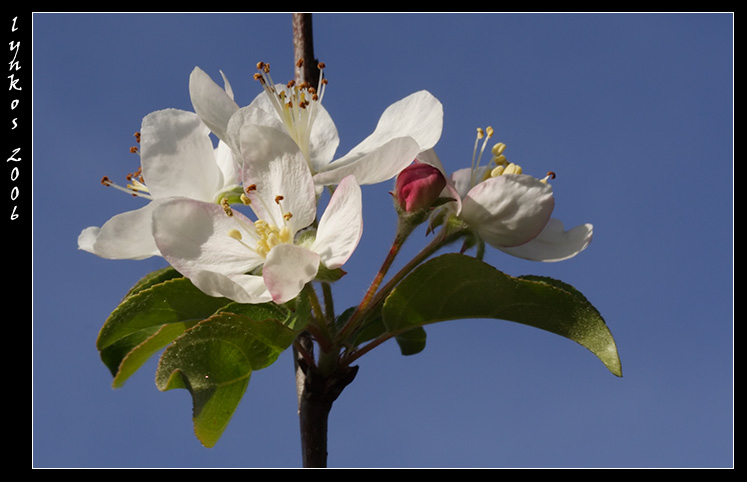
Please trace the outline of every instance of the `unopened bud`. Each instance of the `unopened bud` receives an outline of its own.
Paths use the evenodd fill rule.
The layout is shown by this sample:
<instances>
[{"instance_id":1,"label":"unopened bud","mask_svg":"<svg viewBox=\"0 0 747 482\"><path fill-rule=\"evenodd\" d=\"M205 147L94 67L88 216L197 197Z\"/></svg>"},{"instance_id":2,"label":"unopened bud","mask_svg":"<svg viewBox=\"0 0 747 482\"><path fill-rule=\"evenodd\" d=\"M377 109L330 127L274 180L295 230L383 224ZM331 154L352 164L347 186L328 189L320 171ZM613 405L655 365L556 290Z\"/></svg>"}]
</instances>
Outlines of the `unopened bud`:
<instances>
[{"instance_id":1,"label":"unopened bud","mask_svg":"<svg viewBox=\"0 0 747 482\"><path fill-rule=\"evenodd\" d=\"M431 207L436 201L446 185L446 181L440 170L428 164L416 161L399 173L395 185L395 199L401 209L407 212L412 212Z\"/></svg>"}]
</instances>

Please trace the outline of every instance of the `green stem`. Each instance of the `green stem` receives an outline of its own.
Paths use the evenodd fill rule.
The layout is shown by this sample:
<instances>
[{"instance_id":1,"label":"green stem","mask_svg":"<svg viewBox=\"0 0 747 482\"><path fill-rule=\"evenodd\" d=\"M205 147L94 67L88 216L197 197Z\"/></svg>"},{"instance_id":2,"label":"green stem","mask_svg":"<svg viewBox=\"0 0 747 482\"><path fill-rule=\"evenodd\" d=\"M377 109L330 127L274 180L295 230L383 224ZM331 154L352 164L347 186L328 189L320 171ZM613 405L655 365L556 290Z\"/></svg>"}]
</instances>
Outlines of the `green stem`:
<instances>
[{"instance_id":1,"label":"green stem","mask_svg":"<svg viewBox=\"0 0 747 482\"><path fill-rule=\"evenodd\" d=\"M330 284L327 282L322 282L322 288L324 303L324 307L326 318L327 323L330 329L334 327L335 317L333 298Z\"/></svg>"},{"instance_id":2,"label":"green stem","mask_svg":"<svg viewBox=\"0 0 747 482\"><path fill-rule=\"evenodd\" d=\"M312 315L310 320L305 329L314 336L322 351L330 351L332 348L332 338L329 331L329 326L323 309L312 284L308 283L303 290L307 297L311 306Z\"/></svg>"}]
</instances>

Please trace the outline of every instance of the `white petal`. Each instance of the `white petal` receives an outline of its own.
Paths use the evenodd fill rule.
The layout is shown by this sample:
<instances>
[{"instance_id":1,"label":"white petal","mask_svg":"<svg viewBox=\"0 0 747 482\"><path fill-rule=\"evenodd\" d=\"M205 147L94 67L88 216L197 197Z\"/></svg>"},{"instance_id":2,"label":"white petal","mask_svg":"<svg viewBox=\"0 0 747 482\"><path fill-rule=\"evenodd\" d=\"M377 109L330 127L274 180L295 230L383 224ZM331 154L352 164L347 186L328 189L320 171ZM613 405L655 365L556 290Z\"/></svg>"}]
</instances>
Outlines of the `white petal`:
<instances>
[{"instance_id":1,"label":"white petal","mask_svg":"<svg viewBox=\"0 0 747 482\"><path fill-rule=\"evenodd\" d=\"M296 297L307 283L315 278L318 271L320 259L319 255L305 248L289 244L281 244L274 247L268 255L263 268L263 275L266 286L276 303L284 303Z\"/></svg>"},{"instance_id":2,"label":"white petal","mask_svg":"<svg viewBox=\"0 0 747 482\"><path fill-rule=\"evenodd\" d=\"M465 197L470 190L481 181L483 181L486 176L488 168L487 166L483 166L476 169L466 168L460 169L452 173L451 180L456 190L461 197Z\"/></svg>"},{"instance_id":3,"label":"white petal","mask_svg":"<svg viewBox=\"0 0 747 482\"><path fill-rule=\"evenodd\" d=\"M248 106L242 107L235 113L234 113L229 121L228 128L229 136L238 138L240 130L246 125L260 125L284 130L284 125L277 114L273 109L266 94L262 91Z\"/></svg>"},{"instance_id":4,"label":"white petal","mask_svg":"<svg viewBox=\"0 0 747 482\"><path fill-rule=\"evenodd\" d=\"M352 163L370 154L394 139L406 137L412 138L418 146L417 153L431 148L437 143L441 136L443 124L443 106L433 95L426 91L419 91L404 98L391 105L383 112L373 133L352 149L347 154L331 163L324 171L336 170ZM330 175L320 176L316 179L317 183L331 184L337 182L345 176L353 173L360 184L368 184L389 179L414 160L415 156L408 153L403 160L396 158L388 162L400 168L388 171L382 166L378 172L374 170L363 172L348 170L338 172L336 176ZM373 159L369 162L376 163Z\"/></svg>"},{"instance_id":5,"label":"white petal","mask_svg":"<svg viewBox=\"0 0 747 482\"><path fill-rule=\"evenodd\" d=\"M494 247L509 247L524 244L538 235L547 223L554 207L554 199L551 186L527 175L508 174L489 179L478 184L472 188L463 200L463 208L460 216L481 238Z\"/></svg>"},{"instance_id":6,"label":"white petal","mask_svg":"<svg viewBox=\"0 0 747 482\"><path fill-rule=\"evenodd\" d=\"M95 226L91 226L82 230L78 238L78 249L86 251L95 254L94 249L94 245L97 239L100 232L100 228Z\"/></svg>"},{"instance_id":7,"label":"white petal","mask_svg":"<svg viewBox=\"0 0 747 482\"><path fill-rule=\"evenodd\" d=\"M339 145L339 135L333 120L327 110L320 104L315 104L314 107L317 111L314 118L309 140L310 150L310 161L314 172L321 170L327 166L333 159L336 151Z\"/></svg>"},{"instance_id":8,"label":"white petal","mask_svg":"<svg viewBox=\"0 0 747 482\"><path fill-rule=\"evenodd\" d=\"M289 212L292 216L288 221L293 234L313 223L316 218L316 195L310 171L297 145L286 133L270 127L253 125L246 125L242 130L242 153L244 157L244 171L243 178L244 186L255 185L257 190L248 194L254 208L260 218L272 223L279 227L283 225L283 216ZM277 196L283 196L281 204L276 203Z\"/></svg>"},{"instance_id":9,"label":"white petal","mask_svg":"<svg viewBox=\"0 0 747 482\"><path fill-rule=\"evenodd\" d=\"M153 213L153 236L164 258L179 272L190 279L205 271L218 273L226 276L245 273L261 264L262 260L254 251L227 234L234 229L244 233L244 241L251 246L252 236L244 228L251 228L252 222L240 213L235 210L232 217L227 216L220 205L183 198L175 198L163 202Z\"/></svg>"},{"instance_id":10,"label":"white petal","mask_svg":"<svg viewBox=\"0 0 747 482\"><path fill-rule=\"evenodd\" d=\"M350 176L343 179L336 188L320 221L315 241L311 248L315 252L320 254L322 263L327 267L333 269L340 267L348 260L357 246L362 234L363 227L361 190L355 179Z\"/></svg>"},{"instance_id":11,"label":"white petal","mask_svg":"<svg viewBox=\"0 0 747 482\"><path fill-rule=\"evenodd\" d=\"M223 176L216 163L212 142L209 137L209 131L196 114L178 109L168 109L150 113L143 120L141 130L141 161L144 179L153 198L176 196L183 196L210 202L222 186Z\"/></svg>"},{"instance_id":12,"label":"white petal","mask_svg":"<svg viewBox=\"0 0 747 482\"><path fill-rule=\"evenodd\" d=\"M224 89L226 93L232 101L234 98L234 94L231 86L226 76L221 69L220 73L222 78L223 78L224 84Z\"/></svg>"},{"instance_id":13,"label":"white petal","mask_svg":"<svg viewBox=\"0 0 747 482\"><path fill-rule=\"evenodd\" d=\"M394 138L401 137L412 137L418 144L421 151L431 148L437 143L441 136L443 124L443 108L441 104L433 95L426 91L419 91L404 98L390 105L382 114L373 133L350 151L343 159L348 156L367 152Z\"/></svg>"},{"instance_id":14,"label":"white petal","mask_svg":"<svg viewBox=\"0 0 747 482\"><path fill-rule=\"evenodd\" d=\"M392 139L370 151L364 153L358 157L346 157L329 165L325 171L317 173L314 177L314 182L318 185L333 185L339 183L345 176L354 175L360 184L373 184L385 181L394 177L412 162L418 154L420 149L414 139L406 137Z\"/></svg>"},{"instance_id":15,"label":"white petal","mask_svg":"<svg viewBox=\"0 0 747 482\"><path fill-rule=\"evenodd\" d=\"M264 280L261 276L249 275L239 275L227 276L223 274L207 271L196 271L191 274L190 279L196 287L208 295L218 297L225 297L234 301L242 303L263 303L273 300L264 284Z\"/></svg>"},{"instance_id":16,"label":"white petal","mask_svg":"<svg viewBox=\"0 0 747 482\"><path fill-rule=\"evenodd\" d=\"M160 254L151 233L151 218L156 202L152 202L143 207L116 215L107 221L101 228L91 227L84 229L78 237L78 248L104 258L111 259L143 259Z\"/></svg>"},{"instance_id":17,"label":"white petal","mask_svg":"<svg viewBox=\"0 0 747 482\"><path fill-rule=\"evenodd\" d=\"M583 251L592 240L593 232L593 226L587 223L565 231L562 221L555 219L551 219L540 234L526 244L511 248L498 248L503 251L514 256L535 261L553 262L568 259Z\"/></svg>"},{"instance_id":18,"label":"white petal","mask_svg":"<svg viewBox=\"0 0 747 482\"><path fill-rule=\"evenodd\" d=\"M195 67L190 76L189 83L189 88L191 100L196 113L212 132L220 139L226 139L228 122L233 113L240 109L233 98L230 86L223 75L228 92L219 86L199 67Z\"/></svg>"},{"instance_id":19,"label":"white petal","mask_svg":"<svg viewBox=\"0 0 747 482\"><path fill-rule=\"evenodd\" d=\"M221 190L228 189L232 187L238 186L241 180L240 168L233 156L232 152L227 143L220 141L214 151L216 163L222 174Z\"/></svg>"}]
</instances>

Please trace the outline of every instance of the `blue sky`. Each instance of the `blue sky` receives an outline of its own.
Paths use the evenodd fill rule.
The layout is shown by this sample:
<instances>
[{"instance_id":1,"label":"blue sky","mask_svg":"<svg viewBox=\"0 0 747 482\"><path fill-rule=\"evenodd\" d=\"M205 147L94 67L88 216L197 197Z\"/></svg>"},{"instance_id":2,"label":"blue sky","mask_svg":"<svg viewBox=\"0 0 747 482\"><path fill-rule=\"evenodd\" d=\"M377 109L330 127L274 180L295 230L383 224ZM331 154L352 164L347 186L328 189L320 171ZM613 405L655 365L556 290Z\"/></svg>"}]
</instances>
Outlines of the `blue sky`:
<instances>
[{"instance_id":1,"label":"blue sky","mask_svg":"<svg viewBox=\"0 0 747 482\"><path fill-rule=\"evenodd\" d=\"M618 344L624 377L616 378L588 351L565 339L528 327L498 320L461 320L429 326L426 351L411 357L401 357L395 343L387 343L360 359L358 376L335 403L330 420L329 465L337 467L733 467L733 15L722 14L318 14L314 15L315 54L326 63L330 84L323 100L340 130L340 155L371 133L381 112L393 101L425 88L445 105L444 130L436 149L449 171L468 166L476 127L493 126L510 159L537 176L555 170L556 215L568 225L594 223L594 242L575 259L553 264L531 263L489 250L486 260L510 275L549 275L574 285L601 311ZM98 184L103 174L118 180L138 166L129 150L144 114L170 106L191 110L187 76L198 65L217 80L221 69L231 81L239 105L247 105L260 89L251 78L258 60L271 62L275 81L292 78L291 14L37 14L20 18L33 26L33 427L32 462L35 467L300 467L300 452L292 360L287 352L271 367L255 373L229 427L215 448L203 448L192 434L190 395L183 389L160 393L154 385L155 359L116 391L94 345L98 330L129 287L147 273L165 265L161 259L111 262L76 249L79 230L136 206L138 201ZM386 184L364 187L365 229L360 246L345 268L350 273L335 290L338 306L356 305L385 254L394 232L395 217ZM402 255L403 260L425 241L416 231Z\"/></svg>"}]
</instances>

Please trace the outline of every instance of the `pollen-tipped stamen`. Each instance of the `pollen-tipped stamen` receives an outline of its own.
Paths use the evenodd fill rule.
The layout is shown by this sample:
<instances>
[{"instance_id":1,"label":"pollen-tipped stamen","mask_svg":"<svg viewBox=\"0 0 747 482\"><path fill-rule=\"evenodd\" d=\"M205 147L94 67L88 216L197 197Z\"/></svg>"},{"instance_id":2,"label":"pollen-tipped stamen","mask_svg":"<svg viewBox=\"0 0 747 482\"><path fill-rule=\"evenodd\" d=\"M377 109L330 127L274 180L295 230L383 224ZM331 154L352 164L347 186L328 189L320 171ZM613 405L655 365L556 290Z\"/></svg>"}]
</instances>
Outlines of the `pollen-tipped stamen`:
<instances>
[{"instance_id":1,"label":"pollen-tipped stamen","mask_svg":"<svg viewBox=\"0 0 747 482\"><path fill-rule=\"evenodd\" d=\"M277 87L270 75L270 67L268 63L258 62L257 67L258 71L254 76L261 84L281 120L286 127L288 133L300 148L308 162L310 158L310 134L317 111L316 105L321 103L327 81L323 76L324 63L319 63L320 76L318 89L302 78L297 82L293 80L289 82L283 87Z\"/></svg>"},{"instance_id":2,"label":"pollen-tipped stamen","mask_svg":"<svg viewBox=\"0 0 747 482\"><path fill-rule=\"evenodd\" d=\"M477 180L476 175L479 168L480 162L488 141L494 134L493 128L489 126L484 131L482 128L478 128L473 151L471 167L471 172L470 185L474 186ZM480 140L483 140L482 145L478 153L478 148Z\"/></svg>"},{"instance_id":3,"label":"pollen-tipped stamen","mask_svg":"<svg viewBox=\"0 0 747 482\"><path fill-rule=\"evenodd\" d=\"M548 172L545 178L541 179L540 182L547 184L548 180L553 179L555 179L556 175L554 171L548 171Z\"/></svg>"},{"instance_id":4,"label":"pollen-tipped stamen","mask_svg":"<svg viewBox=\"0 0 747 482\"><path fill-rule=\"evenodd\" d=\"M292 213L284 211L283 206L284 195L275 195L274 202L280 207L281 219L279 223L273 213L278 210L265 202L262 196L253 196L257 190L257 186L253 184L245 187L245 192L241 197L242 203L251 208L257 218L250 226L240 217L234 215L226 199L221 200L225 213L235 221L241 230L235 229L228 230L227 235L264 258L268 255L272 248L279 244L293 242L293 233L289 221L293 217ZM250 235L254 240L254 246L250 246L243 241L242 231ZM264 213L260 214L254 209L252 197L262 205ZM262 220L262 215L268 218Z\"/></svg>"},{"instance_id":5,"label":"pollen-tipped stamen","mask_svg":"<svg viewBox=\"0 0 747 482\"><path fill-rule=\"evenodd\" d=\"M133 196L134 197L140 197L152 200L152 196L148 192L147 186L136 179L133 178L128 186L121 186L110 180L109 176L104 176L101 181L102 185L113 188Z\"/></svg>"}]
</instances>

